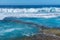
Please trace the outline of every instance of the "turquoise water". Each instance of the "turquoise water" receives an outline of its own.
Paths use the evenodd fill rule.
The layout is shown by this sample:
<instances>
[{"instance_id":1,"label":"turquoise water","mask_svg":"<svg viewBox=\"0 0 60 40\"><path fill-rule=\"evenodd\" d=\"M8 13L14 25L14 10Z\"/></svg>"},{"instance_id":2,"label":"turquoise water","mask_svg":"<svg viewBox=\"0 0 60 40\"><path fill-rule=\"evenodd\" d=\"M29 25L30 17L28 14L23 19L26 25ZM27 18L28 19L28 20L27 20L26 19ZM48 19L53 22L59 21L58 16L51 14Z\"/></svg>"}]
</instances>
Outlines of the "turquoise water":
<instances>
[{"instance_id":1,"label":"turquoise water","mask_svg":"<svg viewBox=\"0 0 60 40\"><path fill-rule=\"evenodd\" d=\"M2 20L0 20L0 39L3 39L3 40L7 38L14 38L14 37L32 36L38 34L39 29L38 28L37 26L34 26L33 24L43 25L41 25L48 28L60 28L60 17L56 17L56 18L48 18L47 20L46 18L15 18L15 17L6 17L5 19ZM14 22L12 21L11 20L17 20L17 21L14 21ZM33 23L33 24L28 24L28 23ZM20 22L17 22L17 21L20 21ZM21 21L23 21L22 23ZM10 20L10 21L9 20Z\"/></svg>"},{"instance_id":2,"label":"turquoise water","mask_svg":"<svg viewBox=\"0 0 60 40\"><path fill-rule=\"evenodd\" d=\"M45 18L14 18L14 17L8 17L2 20L0 20L0 37L4 38L5 36L6 38L12 38L12 37L23 37L23 36L32 36L32 35L35 35L38 34L38 31L39 30L37 26L34 26L33 24L28 24L28 23L34 23L34 24L42 25L43 26L48 28L60 28L60 18L58 17L57 18L48 18L48 19L45 19ZM18 20L18 21L23 21L23 22L13 22L13 21L9 21L9 20ZM25 24L24 22L26 22ZM28 22L28 23L27 23Z\"/></svg>"},{"instance_id":3,"label":"turquoise water","mask_svg":"<svg viewBox=\"0 0 60 40\"><path fill-rule=\"evenodd\" d=\"M0 21L0 38L8 38L17 37L30 36L36 35L38 31L38 28L33 26L34 25L29 24L19 23L7 21L2 20L4 21Z\"/></svg>"},{"instance_id":4,"label":"turquoise water","mask_svg":"<svg viewBox=\"0 0 60 40\"><path fill-rule=\"evenodd\" d=\"M60 17L57 17L53 18L47 18L49 19L43 18L21 18L16 20L22 20L26 22L32 22L46 27L53 28L60 28Z\"/></svg>"}]
</instances>

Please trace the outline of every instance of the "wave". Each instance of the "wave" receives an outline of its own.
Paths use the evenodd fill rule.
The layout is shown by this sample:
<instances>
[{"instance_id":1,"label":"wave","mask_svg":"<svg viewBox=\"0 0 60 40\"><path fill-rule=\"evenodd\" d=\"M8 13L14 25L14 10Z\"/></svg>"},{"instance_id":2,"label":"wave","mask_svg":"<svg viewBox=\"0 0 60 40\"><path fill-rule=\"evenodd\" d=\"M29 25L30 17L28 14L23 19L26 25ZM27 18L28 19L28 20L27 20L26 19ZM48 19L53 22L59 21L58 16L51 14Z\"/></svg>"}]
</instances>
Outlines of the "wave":
<instances>
[{"instance_id":1,"label":"wave","mask_svg":"<svg viewBox=\"0 0 60 40\"><path fill-rule=\"evenodd\" d=\"M43 13L48 12L60 12L60 8L54 7L49 7L51 8L46 7L44 8L0 8L0 12L4 12L2 13L7 12L11 13L20 12L25 12L23 13L28 12L45 12Z\"/></svg>"},{"instance_id":2,"label":"wave","mask_svg":"<svg viewBox=\"0 0 60 40\"><path fill-rule=\"evenodd\" d=\"M56 17L60 16L60 8L52 7L48 8L0 8L0 20L2 20L6 17L30 17L43 18L49 18Z\"/></svg>"}]
</instances>

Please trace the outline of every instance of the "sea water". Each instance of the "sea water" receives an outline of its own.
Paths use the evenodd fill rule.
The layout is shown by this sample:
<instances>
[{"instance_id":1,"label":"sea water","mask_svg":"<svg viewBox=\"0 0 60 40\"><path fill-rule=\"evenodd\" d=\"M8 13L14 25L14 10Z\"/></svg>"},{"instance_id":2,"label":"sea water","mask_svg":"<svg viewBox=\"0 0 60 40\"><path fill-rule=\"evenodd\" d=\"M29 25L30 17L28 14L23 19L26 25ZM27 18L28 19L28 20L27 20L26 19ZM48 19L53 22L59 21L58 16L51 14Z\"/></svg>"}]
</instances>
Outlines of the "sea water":
<instances>
[{"instance_id":1,"label":"sea water","mask_svg":"<svg viewBox=\"0 0 60 40\"><path fill-rule=\"evenodd\" d=\"M43 8L45 7L41 8L0 8L0 39L4 40L4 39L8 38L21 37L26 36L30 37L29 36L37 35L39 32L39 27L44 26L44 27L49 28L60 28L60 8L52 7L47 8L49 7L47 7ZM40 26L38 27L37 25L36 27L36 24ZM41 29L41 28L40 27L40 29ZM2 39L2 38L3 38L3 39Z\"/></svg>"}]
</instances>

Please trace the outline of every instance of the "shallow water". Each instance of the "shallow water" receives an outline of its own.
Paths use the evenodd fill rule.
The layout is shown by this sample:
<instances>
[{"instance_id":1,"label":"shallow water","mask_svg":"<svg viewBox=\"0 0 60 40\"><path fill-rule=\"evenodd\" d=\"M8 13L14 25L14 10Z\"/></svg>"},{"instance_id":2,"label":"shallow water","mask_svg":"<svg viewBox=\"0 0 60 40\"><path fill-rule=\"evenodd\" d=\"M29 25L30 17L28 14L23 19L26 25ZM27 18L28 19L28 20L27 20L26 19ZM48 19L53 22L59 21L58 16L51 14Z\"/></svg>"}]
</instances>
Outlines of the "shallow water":
<instances>
[{"instance_id":1,"label":"shallow water","mask_svg":"<svg viewBox=\"0 0 60 40\"><path fill-rule=\"evenodd\" d=\"M21 23L16 23L7 21L2 20L4 21L0 21L0 36L1 38L5 38L18 37L28 36L32 36L36 34L37 34L38 30L38 28L33 26L34 25Z\"/></svg>"}]
</instances>

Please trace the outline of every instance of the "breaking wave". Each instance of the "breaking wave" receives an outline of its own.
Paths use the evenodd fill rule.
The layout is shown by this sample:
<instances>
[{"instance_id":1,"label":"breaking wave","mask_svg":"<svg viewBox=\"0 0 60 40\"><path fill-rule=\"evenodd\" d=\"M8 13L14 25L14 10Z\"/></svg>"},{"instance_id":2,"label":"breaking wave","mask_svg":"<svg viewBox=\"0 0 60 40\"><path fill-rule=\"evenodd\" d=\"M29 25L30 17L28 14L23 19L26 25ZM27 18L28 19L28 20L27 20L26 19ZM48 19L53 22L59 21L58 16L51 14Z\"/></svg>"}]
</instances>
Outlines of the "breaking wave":
<instances>
[{"instance_id":1,"label":"breaking wave","mask_svg":"<svg viewBox=\"0 0 60 40\"><path fill-rule=\"evenodd\" d=\"M44 7L46 8L0 8L0 12L5 13L3 12L7 13L5 12L13 13L20 12L24 13L31 12L38 12L36 13L41 12L45 12L43 13L48 12L60 12L60 8L52 7L48 8Z\"/></svg>"},{"instance_id":2,"label":"breaking wave","mask_svg":"<svg viewBox=\"0 0 60 40\"><path fill-rule=\"evenodd\" d=\"M2 20L6 17L30 17L43 18L49 18L56 17L60 16L60 8L52 7L48 8L0 8L0 20Z\"/></svg>"}]
</instances>

